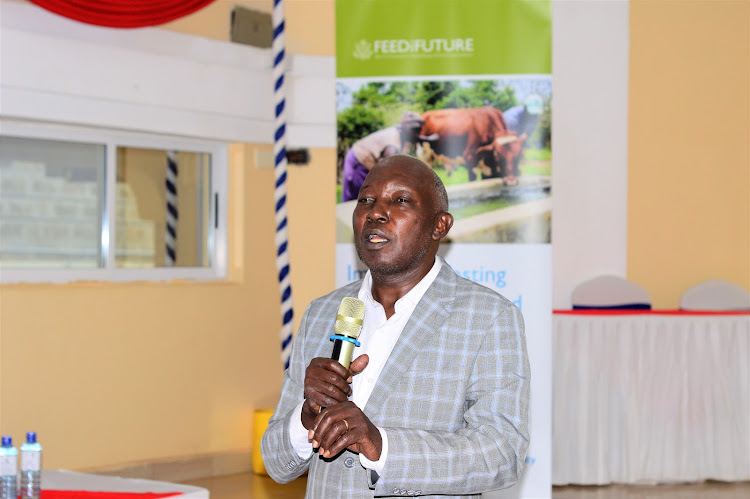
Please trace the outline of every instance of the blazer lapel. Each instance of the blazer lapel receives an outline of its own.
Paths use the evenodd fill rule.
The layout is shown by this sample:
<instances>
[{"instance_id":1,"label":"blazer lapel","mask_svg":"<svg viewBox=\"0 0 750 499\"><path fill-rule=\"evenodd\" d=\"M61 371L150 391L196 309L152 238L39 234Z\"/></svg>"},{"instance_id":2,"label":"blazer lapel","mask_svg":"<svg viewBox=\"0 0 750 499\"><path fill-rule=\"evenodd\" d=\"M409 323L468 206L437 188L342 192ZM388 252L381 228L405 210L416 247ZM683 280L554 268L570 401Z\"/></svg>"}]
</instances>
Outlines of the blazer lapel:
<instances>
[{"instance_id":1,"label":"blazer lapel","mask_svg":"<svg viewBox=\"0 0 750 499\"><path fill-rule=\"evenodd\" d=\"M455 296L456 274L449 265L443 261L443 265L435 280L421 299L404 328L391 353L364 408L364 412L369 415L377 414L389 394L398 390L399 381L410 367L420 350L420 343L427 341L433 332L439 330L446 321L450 313Z\"/></svg>"}]
</instances>

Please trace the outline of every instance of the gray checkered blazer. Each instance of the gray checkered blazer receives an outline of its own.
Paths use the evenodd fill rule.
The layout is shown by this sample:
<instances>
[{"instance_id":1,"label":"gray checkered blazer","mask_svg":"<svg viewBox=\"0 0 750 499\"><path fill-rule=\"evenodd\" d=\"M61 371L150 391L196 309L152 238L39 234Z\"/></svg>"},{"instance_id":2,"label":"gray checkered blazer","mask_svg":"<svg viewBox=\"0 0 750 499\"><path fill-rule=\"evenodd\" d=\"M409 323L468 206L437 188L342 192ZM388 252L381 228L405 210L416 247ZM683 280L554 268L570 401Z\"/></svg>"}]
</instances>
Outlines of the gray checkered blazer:
<instances>
[{"instance_id":1,"label":"gray checkered blazer","mask_svg":"<svg viewBox=\"0 0 750 499\"><path fill-rule=\"evenodd\" d=\"M309 469L307 492L308 498L365 498L385 496L466 496L513 485L520 476L529 440L528 417L530 372L521 313L510 301L487 288L458 276L446 263L419 303L397 342L364 409L371 421L388 433L389 451L383 472L373 485L374 474L360 466L358 455L347 450L332 460L324 460L315 453L306 461L298 457L288 437L290 413L303 399L305 369L313 357L330 357L332 332L338 308L343 297L357 296L361 281L350 284L312 302L306 310L293 346L290 365L284 376L282 395L261 442L263 461L270 476L280 483L289 482Z\"/></svg>"}]
</instances>

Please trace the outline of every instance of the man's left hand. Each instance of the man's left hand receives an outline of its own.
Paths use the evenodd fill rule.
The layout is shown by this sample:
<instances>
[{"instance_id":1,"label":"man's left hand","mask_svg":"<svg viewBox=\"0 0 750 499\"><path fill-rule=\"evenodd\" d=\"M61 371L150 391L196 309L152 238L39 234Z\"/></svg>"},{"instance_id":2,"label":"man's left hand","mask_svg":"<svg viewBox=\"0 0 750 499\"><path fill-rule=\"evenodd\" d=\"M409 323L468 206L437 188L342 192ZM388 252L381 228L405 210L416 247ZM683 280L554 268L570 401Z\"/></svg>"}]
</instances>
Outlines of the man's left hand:
<instances>
[{"instance_id":1,"label":"man's left hand","mask_svg":"<svg viewBox=\"0 0 750 499\"><path fill-rule=\"evenodd\" d=\"M382 449L382 438L379 430L353 402L346 401L327 408L316 417L313 428L309 433L309 438L313 440L313 447L319 447L319 454L326 458L334 457L345 449L362 454L371 461L377 461L380 457Z\"/></svg>"}]
</instances>

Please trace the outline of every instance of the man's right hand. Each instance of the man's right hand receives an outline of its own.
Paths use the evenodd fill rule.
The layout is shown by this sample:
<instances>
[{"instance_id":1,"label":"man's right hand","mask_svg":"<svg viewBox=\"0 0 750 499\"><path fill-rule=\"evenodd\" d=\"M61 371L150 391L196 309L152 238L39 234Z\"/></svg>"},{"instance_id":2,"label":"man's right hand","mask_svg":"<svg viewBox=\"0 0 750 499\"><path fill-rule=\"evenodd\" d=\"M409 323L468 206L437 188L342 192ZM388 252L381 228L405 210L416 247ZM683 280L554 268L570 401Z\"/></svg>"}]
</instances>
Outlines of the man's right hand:
<instances>
[{"instance_id":1,"label":"man's right hand","mask_svg":"<svg viewBox=\"0 0 750 499\"><path fill-rule=\"evenodd\" d=\"M314 358L306 369L304 388L305 401L302 408L301 420L304 427L309 430L313 429L315 420L320 411L321 407L329 407L341 402L347 401L352 392L350 384L352 380L352 375L357 374L363 370L369 361L368 355L361 355L350 364L351 371L343 367L338 361L328 358Z\"/></svg>"}]
</instances>

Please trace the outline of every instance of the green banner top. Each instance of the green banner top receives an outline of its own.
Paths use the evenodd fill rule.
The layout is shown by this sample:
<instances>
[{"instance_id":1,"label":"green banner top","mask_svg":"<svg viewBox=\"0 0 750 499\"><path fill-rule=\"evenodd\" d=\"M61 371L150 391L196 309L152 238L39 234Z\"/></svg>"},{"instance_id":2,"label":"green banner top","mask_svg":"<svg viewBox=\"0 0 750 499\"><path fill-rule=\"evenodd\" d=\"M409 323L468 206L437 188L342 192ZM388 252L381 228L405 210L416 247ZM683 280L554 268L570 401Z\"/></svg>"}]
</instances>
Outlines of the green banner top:
<instances>
[{"instance_id":1,"label":"green banner top","mask_svg":"<svg viewBox=\"0 0 750 499\"><path fill-rule=\"evenodd\" d=\"M515 74L551 74L551 8L549 0L336 0L336 31L337 77L350 77Z\"/></svg>"}]
</instances>

